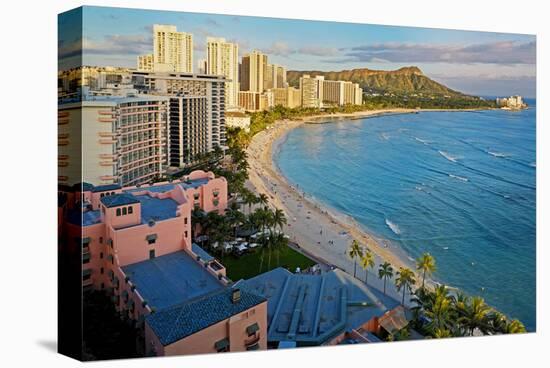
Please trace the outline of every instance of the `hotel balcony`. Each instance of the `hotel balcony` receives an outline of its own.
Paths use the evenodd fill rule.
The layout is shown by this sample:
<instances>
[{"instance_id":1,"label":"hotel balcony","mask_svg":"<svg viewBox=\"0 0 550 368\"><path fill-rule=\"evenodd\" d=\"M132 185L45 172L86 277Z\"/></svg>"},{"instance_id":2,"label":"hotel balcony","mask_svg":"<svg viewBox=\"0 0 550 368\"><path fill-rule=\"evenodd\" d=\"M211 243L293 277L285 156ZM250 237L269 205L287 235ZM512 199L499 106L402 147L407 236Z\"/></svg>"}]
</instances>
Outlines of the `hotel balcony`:
<instances>
[{"instance_id":1,"label":"hotel balcony","mask_svg":"<svg viewBox=\"0 0 550 368\"><path fill-rule=\"evenodd\" d=\"M117 141L114 139L100 139L99 142L101 144L115 144Z\"/></svg>"},{"instance_id":2,"label":"hotel balcony","mask_svg":"<svg viewBox=\"0 0 550 368\"><path fill-rule=\"evenodd\" d=\"M101 137L111 137L111 138L116 136L118 134L111 132L100 132L97 134Z\"/></svg>"},{"instance_id":3,"label":"hotel balcony","mask_svg":"<svg viewBox=\"0 0 550 368\"><path fill-rule=\"evenodd\" d=\"M117 119L115 118L110 118L100 117L102 118L98 118L98 122L105 123L111 123L115 121Z\"/></svg>"}]
</instances>

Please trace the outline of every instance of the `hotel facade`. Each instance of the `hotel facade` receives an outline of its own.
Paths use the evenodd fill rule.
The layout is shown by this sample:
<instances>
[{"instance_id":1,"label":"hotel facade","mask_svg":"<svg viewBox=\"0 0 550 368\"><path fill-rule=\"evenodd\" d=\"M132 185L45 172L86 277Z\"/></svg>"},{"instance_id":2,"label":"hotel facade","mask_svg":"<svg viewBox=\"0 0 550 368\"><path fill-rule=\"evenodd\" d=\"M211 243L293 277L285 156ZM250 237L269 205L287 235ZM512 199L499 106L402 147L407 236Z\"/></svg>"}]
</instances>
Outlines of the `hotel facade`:
<instances>
[{"instance_id":1,"label":"hotel facade","mask_svg":"<svg viewBox=\"0 0 550 368\"><path fill-rule=\"evenodd\" d=\"M75 185L71 192L61 193L60 209L64 220L60 237L66 241L62 251L78 253L82 248L82 283L84 291L99 290L107 293L122 319L132 322L141 333L140 340L145 355L172 355L267 349L267 303L265 298L233 287L225 275L225 267L191 241L191 212L193 208L222 213L227 206L227 181L204 171L194 171L181 181L156 183L148 186L122 187L118 185L104 185L96 186L86 183Z\"/></svg>"},{"instance_id":2,"label":"hotel facade","mask_svg":"<svg viewBox=\"0 0 550 368\"><path fill-rule=\"evenodd\" d=\"M58 111L58 179L60 184L71 185L84 181L97 185L117 183L126 186L148 182L162 175L167 165L167 133L168 99L160 96L119 97L112 96L87 96L80 102L61 104Z\"/></svg>"},{"instance_id":3,"label":"hotel facade","mask_svg":"<svg viewBox=\"0 0 550 368\"><path fill-rule=\"evenodd\" d=\"M265 90L264 83L268 59L267 55L255 50L250 53L243 56L242 59L240 73L240 90L244 91L261 93Z\"/></svg>"},{"instance_id":4,"label":"hotel facade","mask_svg":"<svg viewBox=\"0 0 550 368\"><path fill-rule=\"evenodd\" d=\"M189 73L193 73L193 38L192 34L183 32L178 32L176 26L170 25L164 25L154 24L153 29L153 71L160 72L168 72Z\"/></svg>"},{"instance_id":5,"label":"hotel facade","mask_svg":"<svg viewBox=\"0 0 550 368\"><path fill-rule=\"evenodd\" d=\"M228 42L223 38L207 37L207 57L205 74L214 75L222 75L226 78L225 87L225 103L228 108L234 108L238 106L239 80L239 72L238 45L235 43Z\"/></svg>"}]
</instances>

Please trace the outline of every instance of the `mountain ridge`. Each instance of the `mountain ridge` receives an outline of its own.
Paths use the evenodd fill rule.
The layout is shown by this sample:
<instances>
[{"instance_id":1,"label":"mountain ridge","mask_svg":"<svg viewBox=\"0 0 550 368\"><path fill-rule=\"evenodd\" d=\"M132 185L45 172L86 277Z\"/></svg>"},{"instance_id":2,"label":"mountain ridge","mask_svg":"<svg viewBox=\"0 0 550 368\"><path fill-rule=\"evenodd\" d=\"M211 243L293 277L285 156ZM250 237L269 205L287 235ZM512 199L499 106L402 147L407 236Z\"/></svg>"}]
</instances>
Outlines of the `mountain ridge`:
<instances>
[{"instance_id":1,"label":"mountain ridge","mask_svg":"<svg viewBox=\"0 0 550 368\"><path fill-rule=\"evenodd\" d=\"M287 81L292 86L298 86L300 77L305 74L312 76L323 76L328 80L343 80L358 83L363 90L368 93L391 93L406 94L419 93L431 95L466 96L465 94L454 90L440 83L435 81L424 74L421 69L416 66L408 66L393 70L378 70L366 68L359 68L336 71L320 71L316 70L304 71L291 70L287 72Z\"/></svg>"}]
</instances>

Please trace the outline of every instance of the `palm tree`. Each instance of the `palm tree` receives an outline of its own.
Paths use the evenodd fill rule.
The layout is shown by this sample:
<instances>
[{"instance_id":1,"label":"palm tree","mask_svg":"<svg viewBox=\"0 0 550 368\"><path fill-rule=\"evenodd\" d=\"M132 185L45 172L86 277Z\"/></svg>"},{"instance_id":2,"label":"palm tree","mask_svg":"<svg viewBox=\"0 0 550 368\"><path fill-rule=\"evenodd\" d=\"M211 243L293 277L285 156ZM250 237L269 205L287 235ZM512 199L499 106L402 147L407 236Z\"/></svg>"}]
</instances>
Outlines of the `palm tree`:
<instances>
[{"instance_id":1,"label":"palm tree","mask_svg":"<svg viewBox=\"0 0 550 368\"><path fill-rule=\"evenodd\" d=\"M238 209L238 206L236 202L233 202L225 211L226 214L225 219L234 230L234 237L238 236L237 235L237 231L240 225L245 222L245 217L243 213Z\"/></svg>"},{"instance_id":2,"label":"palm tree","mask_svg":"<svg viewBox=\"0 0 550 368\"><path fill-rule=\"evenodd\" d=\"M374 268L375 264L375 260L374 253L368 249L367 248L365 252L363 255L360 260L361 267L366 271L365 282L368 286L368 269L370 268Z\"/></svg>"},{"instance_id":3,"label":"palm tree","mask_svg":"<svg viewBox=\"0 0 550 368\"><path fill-rule=\"evenodd\" d=\"M268 197L265 193L261 193L258 198L258 203L266 207L268 203Z\"/></svg>"},{"instance_id":4,"label":"palm tree","mask_svg":"<svg viewBox=\"0 0 550 368\"><path fill-rule=\"evenodd\" d=\"M436 338L440 339L441 338L448 338L452 336L451 332L449 330L445 329L437 328L434 332L433 337Z\"/></svg>"},{"instance_id":5,"label":"palm tree","mask_svg":"<svg viewBox=\"0 0 550 368\"><path fill-rule=\"evenodd\" d=\"M488 317L492 333L506 333L506 331L509 325L506 316L500 312L497 311L493 311Z\"/></svg>"},{"instance_id":6,"label":"palm tree","mask_svg":"<svg viewBox=\"0 0 550 368\"><path fill-rule=\"evenodd\" d=\"M491 310L489 306L485 304L484 299L480 297L474 297L466 306L465 311L461 313L458 319L458 323L464 327L468 331L470 336L472 336L475 330L478 329L485 334L488 330L489 322L489 314Z\"/></svg>"},{"instance_id":7,"label":"palm tree","mask_svg":"<svg viewBox=\"0 0 550 368\"><path fill-rule=\"evenodd\" d=\"M451 321L453 319L452 300L449 296L448 289L443 285L436 288L434 292L430 292L423 306L425 315L430 321L427 326L427 330L431 332L432 336L435 336L439 331L448 330L450 331Z\"/></svg>"},{"instance_id":8,"label":"palm tree","mask_svg":"<svg viewBox=\"0 0 550 368\"><path fill-rule=\"evenodd\" d=\"M287 220L285 216L284 211L280 209L276 209L274 213L273 214L273 223L275 227L275 228L279 227L282 233L283 227L287 222Z\"/></svg>"},{"instance_id":9,"label":"palm tree","mask_svg":"<svg viewBox=\"0 0 550 368\"><path fill-rule=\"evenodd\" d=\"M526 330L523 324L518 320L512 320L511 322L507 324L506 331L506 333L511 334L521 333L525 333L527 331Z\"/></svg>"},{"instance_id":10,"label":"palm tree","mask_svg":"<svg viewBox=\"0 0 550 368\"><path fill-rule=\"evenodd\" d=\"M386 283L387 279L393 277L393 268L390 263L386 262L385 261L382 265L381 263L378 273L378 277L383 280L384 284L383 289L384 296L386 293Z\"/></svg>"},{"instance_id":11,"label":"palm tree","mask_svg":"<svg viewBox=\"0 0 550 368\"><path fill-rule=\"evenodd\" d=\"M363 251L358 241L354 239L351 244L349 249L348 250L348 254L350 258L354 261L354 277L356 277L357 258L361 258L363 255Z\"/></svg>"},{"instance_id":12,"label":"palm tree","mask_svg":"<svg viewBox=\"0 0 550 368\"><path fill-rule=\"evenodd\" d=\"M426 275L431 275L436 269L435 259L428 253L424 253L421 257L417 259L416 266L417 270L422 272L422 289L424 289L425 285L425 281Z\"/></svg>"},{"instance_id":13,"label":"palm tree","mask_svg":"<svg viewBox=\"0 0 550 368\"><path fill-rule=\"evenodd\" d=\"M402 301L402 305L404 305L405 295L406 290L412 291L412 285L416 283L415 276L412 270L405 268L401 267L397 273L397 277L395 281L396 286L398 291L403 290Z\"/></svg>"}]
</instances>

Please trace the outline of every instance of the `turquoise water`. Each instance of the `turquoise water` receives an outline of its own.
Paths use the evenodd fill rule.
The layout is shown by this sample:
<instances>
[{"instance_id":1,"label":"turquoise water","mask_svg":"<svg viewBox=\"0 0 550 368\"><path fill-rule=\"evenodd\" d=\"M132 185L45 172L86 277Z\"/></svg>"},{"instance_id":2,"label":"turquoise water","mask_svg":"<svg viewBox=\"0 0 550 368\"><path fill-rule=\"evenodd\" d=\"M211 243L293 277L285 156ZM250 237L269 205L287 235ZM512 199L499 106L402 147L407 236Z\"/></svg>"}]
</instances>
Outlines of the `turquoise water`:
<instances>
[{"instance_id":1,"label":"turquoise water","mask_svg":"<svg viewBox=\"0 0 550 368\"><path fill-rule=\"evenodd\" d=\"M397 245L412 259L427 251L435 256L438 266L434 278L438 281L463 290L469 294L483 296L487 302L512 317L519 318L532 332L536 326L535 302L536 211L536 161L535 144L536 130L534 101L530 101L532 108L518 112L499 111L453 112L421 112L417 114L392 115L326 124L307 124L290 131L274 156L275 162L288 180L325 204L353 217L368 231Z\"/></svg>"}]
</instances>

